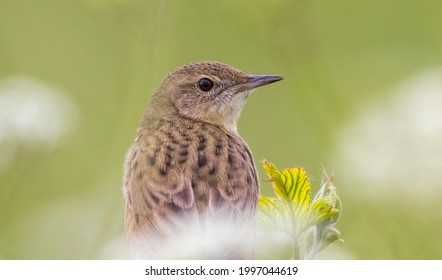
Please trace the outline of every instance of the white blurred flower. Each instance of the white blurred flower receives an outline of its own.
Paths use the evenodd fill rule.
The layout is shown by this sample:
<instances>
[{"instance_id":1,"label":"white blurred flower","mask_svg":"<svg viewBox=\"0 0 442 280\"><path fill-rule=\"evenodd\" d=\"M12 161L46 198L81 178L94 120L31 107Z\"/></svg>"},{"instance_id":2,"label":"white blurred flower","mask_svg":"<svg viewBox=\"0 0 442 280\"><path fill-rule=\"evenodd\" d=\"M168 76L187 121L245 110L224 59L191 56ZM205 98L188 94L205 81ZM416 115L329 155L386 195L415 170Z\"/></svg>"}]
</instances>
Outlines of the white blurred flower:
<instances>
[{"instance_id":1,"label":"white blurred flower","mask_svg":"<svg viewBox=\"0 0 442 280\"><path fill-rule=\"evenodd\" d=\"M0 170L6 168L14 158L16 149L23 148L35 149L50 148L55 146L63 135L72 127L78 115L75 105L67 98L66 93L62 90L52 87L43 84L37 80L25 77L11 77L0 80Z\"/></svg>"},{"instance_id":2,"label":"white blurred flower","mask_svg":"<svg viewBox=\"0 0 442 280\"><path fill-rule=\"evenodd\" d=\"M440 173L442 169L442 68L418 74L405 81L394 90L390 97L375 104L362 109L360 115L355 117L353 121L340 132L337 147L335 158L339 167L341 176L345 175L349 179L348 183L356 190L362 189L369 193L383 195L390 191L398 191L411 195L416 195L440 193L442 185ZM357 184L362 181L362 185Z\"/></svg>"}]
</instances>

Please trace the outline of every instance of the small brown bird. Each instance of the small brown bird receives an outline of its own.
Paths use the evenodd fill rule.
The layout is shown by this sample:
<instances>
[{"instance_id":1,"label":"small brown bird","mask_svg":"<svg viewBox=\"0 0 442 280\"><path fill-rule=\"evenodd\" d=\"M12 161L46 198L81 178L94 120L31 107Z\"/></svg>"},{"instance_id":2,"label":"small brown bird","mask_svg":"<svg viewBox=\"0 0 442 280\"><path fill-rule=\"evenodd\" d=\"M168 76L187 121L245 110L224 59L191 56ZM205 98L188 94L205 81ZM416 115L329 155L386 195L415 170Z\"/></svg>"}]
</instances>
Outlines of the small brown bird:
<instances>
[{"instance_id":1,"label":"small brown bird","mask_svg":"<svg viewBox=\"0 0 442 280\"><path fill-rule=\"evenodd\" d=\"M237 121L248 96L255 88L281 80L281 76L261 75L249 75L226 64L208 61L185 65L176 69L167 76L153 95L145 111L134 142L126 156L123 192L126 200L126 229L136 255L141 258L195 258L240 259L252 257L253 228L259 191L259 185L256 168L250 149L237 132Z\"/></svg>"}]
</instances>

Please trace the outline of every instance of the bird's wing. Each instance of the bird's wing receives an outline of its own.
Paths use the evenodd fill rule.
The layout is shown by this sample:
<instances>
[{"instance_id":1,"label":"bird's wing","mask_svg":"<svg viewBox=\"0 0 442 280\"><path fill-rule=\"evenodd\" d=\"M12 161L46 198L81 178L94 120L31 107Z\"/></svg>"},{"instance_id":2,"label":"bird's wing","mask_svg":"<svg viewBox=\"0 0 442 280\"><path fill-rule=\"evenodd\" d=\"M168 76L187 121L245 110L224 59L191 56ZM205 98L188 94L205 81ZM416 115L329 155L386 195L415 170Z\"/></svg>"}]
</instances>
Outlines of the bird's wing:
<instances>
[{"instance_id":1,"label":"bird's wing","mask_svg":"<svg viewBox=\"0 0 442 280\"><path fill-rule=\"evenodd\" d=\"M256 169L250 151L245 143L240 139L231 139L227 152L227 159L224 171L227 179L223 182L219 182L217 186L210 188L208 206L208 223L213 232L211 235L218 235L219 239L226 242L215 255L216 258L239 259L246 259L252 257L253 237L253 232L259 188Z\"/></svg>"},{"instance_id":2,"label":"bird's wing","mask_svg":"<svg viewBox=\"0 0 442 280\"><path fill-rule=\"evenodd\" d=\"M177 232L185 232L190 226L198 221L198 215L190 179L186 177L180 169L172 165L168 146L160 145L154 145L155 138L149 139L142 145L137 143L129 150L126 160L125 168L124 191L126 198L126 228L132 241L138 249L136 251L142 252L141 257L163 257L170 238L177 236Z\"/></svg>"}]
</instances>

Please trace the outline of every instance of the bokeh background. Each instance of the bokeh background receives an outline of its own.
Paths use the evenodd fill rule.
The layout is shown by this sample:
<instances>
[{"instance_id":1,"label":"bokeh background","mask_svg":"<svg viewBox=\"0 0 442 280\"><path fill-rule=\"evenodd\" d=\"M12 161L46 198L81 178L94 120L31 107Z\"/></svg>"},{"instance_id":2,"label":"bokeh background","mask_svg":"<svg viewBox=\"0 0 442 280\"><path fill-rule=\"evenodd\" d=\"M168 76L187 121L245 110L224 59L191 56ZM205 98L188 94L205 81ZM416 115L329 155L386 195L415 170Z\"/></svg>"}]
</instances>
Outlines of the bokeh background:
<instances>
[{"instance_id":1,"label":"bokeh background","mask_svg":"<svg viewBox=\"0 0 442 280\"><path fill-rule=\"evenodd\" d=\"M265 158L280 167L301 166L306 167L316 191L320 184L322 165L332 174L344 207L338 226L346 242L328 247L318 258L343 259L441 259L442 209L442 34L442 1L377 0L367 1L336 0L330 1L293 0L257 1L194 1L90 0L62 1L51 0L31 1L0 0L0 259L109 259L130 258L123 228L122 166L125 153L132 141L146 103L164 76L177 66L198 60L215 60L225 62L249 73L284 75L284 81L260 89L250 97L239 123L239 131L249 144L258 163L261 179L266 178L258 161ZM262 183L262 192L270 195L270 184Z\"/></svg>"}]
</instances>

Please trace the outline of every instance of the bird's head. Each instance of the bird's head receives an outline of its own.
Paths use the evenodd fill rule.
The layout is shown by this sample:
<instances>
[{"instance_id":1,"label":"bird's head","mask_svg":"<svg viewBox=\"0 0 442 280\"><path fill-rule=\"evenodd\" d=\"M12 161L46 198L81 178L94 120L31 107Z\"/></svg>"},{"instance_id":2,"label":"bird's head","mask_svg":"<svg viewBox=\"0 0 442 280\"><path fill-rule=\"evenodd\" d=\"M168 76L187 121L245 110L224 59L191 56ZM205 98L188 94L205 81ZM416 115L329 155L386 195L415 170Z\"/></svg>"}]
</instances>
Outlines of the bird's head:
<instances>
[{"instance_id":1,"label":"bird's head","mask_svg":"<svg viewBox=\"0 0 442 280\"><path fill-rule=\"evenodd\" d=\"M159 114L176 113L188 118L213 124L228 131L236 131L236 124L247 98L252 91L258 87L284 79L280 76L268 75L250 75L223 63L206 61L185 65L176 69L167 76L153 96L149 106L148 111ZM165 112L157 112L159 106Z\"/></svg>"}]
</instances>

